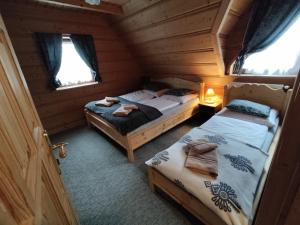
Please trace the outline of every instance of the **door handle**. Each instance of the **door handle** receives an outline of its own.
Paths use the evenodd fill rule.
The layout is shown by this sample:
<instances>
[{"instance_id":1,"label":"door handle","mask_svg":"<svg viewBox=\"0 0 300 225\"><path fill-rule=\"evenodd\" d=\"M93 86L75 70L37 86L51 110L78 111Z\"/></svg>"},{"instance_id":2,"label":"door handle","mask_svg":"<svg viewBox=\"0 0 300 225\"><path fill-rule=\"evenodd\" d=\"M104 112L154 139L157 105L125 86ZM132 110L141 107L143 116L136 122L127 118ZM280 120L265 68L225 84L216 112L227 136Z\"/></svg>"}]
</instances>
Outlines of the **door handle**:
<instances>
[{"instance_id":1,"label":"door handle","mask_svg":"<svg viewBox=\"0 0 300 225\"><path fill-rule=\"evenodd\" d=\"M68 143L62 142L61 143L55 144L51 146L50 145L51 151L52 151L58 148L59 148L59 157L61 158L65 158L67 155L67 150L65 146L69 144Z\"/></svg>"},{"instance_id":2,"label":"door handle","mask_svg":"<svg viewBox=\"0 0 300 225\"><path fill-rule=\"evenodd\" d=\"M43 135L46 139L48 145L50 149L50 153L51 152L54 150L59 148L59 157L61 158L65 158L67 155L67 150L65 146L69 144L65 142L61 142L57 144L52 144L50 139L46 130L43 133Z\"/></svg>"}]
</instances>

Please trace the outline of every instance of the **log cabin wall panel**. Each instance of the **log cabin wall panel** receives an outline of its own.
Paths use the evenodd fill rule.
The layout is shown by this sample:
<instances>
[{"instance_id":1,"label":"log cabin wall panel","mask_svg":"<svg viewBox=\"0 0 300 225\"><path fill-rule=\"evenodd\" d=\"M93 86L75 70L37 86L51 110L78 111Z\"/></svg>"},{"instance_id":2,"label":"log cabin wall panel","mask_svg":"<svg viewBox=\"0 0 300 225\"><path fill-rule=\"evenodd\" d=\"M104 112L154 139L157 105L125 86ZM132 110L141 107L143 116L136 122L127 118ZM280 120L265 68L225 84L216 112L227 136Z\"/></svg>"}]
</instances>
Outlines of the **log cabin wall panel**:
<instances>
[{"instance_id":1,"label":"log cabin wall panel","mask_svg":"<svg viewBox=\"0 0 300 225\"><path fill-rule=\"evenodd\" d=\"M212 0L191 0L187 1L177 0L135 1L129 0L122 5L124 13L124 16L112 16L112 24L117 27L120 32L126 39L129 45L134 51L144 68L150 76L155 75L155 76L168 74L175 76L182 75L202 77L209 76L222 76L219 66L220 64L217 54L219 45L215 44L212 32L215 24L218 13L224 14L226 12L221 11L221 5L230 1Z\"/></svg>"},{"instance_id":2,"label":"log cabin wall panel","mask_svg":"<svg viewBox=\"0 0 300 225\"><path fill-rule=\"evenodd\" d=\"M254 77L244 77L224 76L224 68L227 71L232 62L239 52L241 47L243 37L249 16L249 11L252 0L231 0L229 5L223 0L191 0L187 1L177 0L160 0L150 1L142 0L138 1L130 0L124 0L122 4L124 15L120 16L111 16L112 25L116 26L119 31L125 38L146 71L148 75L157 78L171 76L176 76L184 79L195 80L201 80L205 82L205 89L212 87L220 98L223 98L224 85L235 80L242 82L250 82L283 83L293 85L294 78L282 78L270 77L266 78ZM225 12L224 7L227 7Z\"/></svg>"},{"instance_id":3,"label":"log cabin wall panel","mask_svg":"<svg viewBox=\"0 0 300 225\"><path fill-rule=\"evenodd\" d=\"M298 189L297 194L296 194L290 209L288 213L287 218L285 224L287 225L291 225L299 223L300 207L299 208L300 202L300 187L298 187ZM298 163L298 167L299 169L299 165Z\"/></svg>"},{"instance_id":4,"label":"log cabin wall panel","mask_svg":"<svg viewBox=\"0 0 300 225\"><path fill-rule=\"evenodd\" d=\"M44 126L51 134L70 128L84 124L85 122L83 111L83 106L89 101L99 99L106 96L113 95L119 95L135 88L139 85L141 70L128 48L115 30L110 25L105 16L99 13L64 8L60 8L33 3L29 1L21 1L17 0L8 2L0 1L1 12L5 22L22 69L36 106ZM102 84L80 87L78 88L56 91L49 89L48 84L48 77L41 58L39 50L33 36L33 32L51 32L91 34L94 38L99 66L100 73L103 80Z\"/></svg>"},{"instance_id":5,"label":"log cabin wall panel","mask_svg":"<svg viewBox=\"0 0 300 225\"><path fill-rule=\"evenodd\" d=\"M224 24L219 35L219 38L221 42L221 46L225 68L225 73L230 75L230 67L234 60L238 55L242 47L242 44L249 17L249 14L252 2L251 0L233 0L231 6L227 15L225 19Z\"/></svg>"}]
</instances>

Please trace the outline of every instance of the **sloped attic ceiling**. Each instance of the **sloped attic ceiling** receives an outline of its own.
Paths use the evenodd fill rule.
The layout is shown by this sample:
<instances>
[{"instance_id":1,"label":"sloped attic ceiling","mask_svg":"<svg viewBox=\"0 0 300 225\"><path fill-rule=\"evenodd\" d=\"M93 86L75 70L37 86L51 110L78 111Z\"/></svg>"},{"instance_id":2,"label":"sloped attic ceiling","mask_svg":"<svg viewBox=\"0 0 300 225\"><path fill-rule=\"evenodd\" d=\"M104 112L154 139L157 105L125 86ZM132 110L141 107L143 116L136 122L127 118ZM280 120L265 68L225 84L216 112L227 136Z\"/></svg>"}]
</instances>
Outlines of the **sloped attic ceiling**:
<instances>
[{"instance_id":1,"label":"sloped attic ceiling","mask_svg":"<svg viewBox=\"0 0 300 225\"><path fill-rule=\"evenodd\" d=\"M251 2L251 0L189 0L185 1L181 0L106 0L109 2L121 4L125 15L119 16L111 16L113 26L117 28L144 67L146 72L150 75L160 76L163 75L181 75L203 77L219 77L224 75L224 65L223 54L226 50L226 41L228 40L229 34Z\"/></svg>"}]
</instances>

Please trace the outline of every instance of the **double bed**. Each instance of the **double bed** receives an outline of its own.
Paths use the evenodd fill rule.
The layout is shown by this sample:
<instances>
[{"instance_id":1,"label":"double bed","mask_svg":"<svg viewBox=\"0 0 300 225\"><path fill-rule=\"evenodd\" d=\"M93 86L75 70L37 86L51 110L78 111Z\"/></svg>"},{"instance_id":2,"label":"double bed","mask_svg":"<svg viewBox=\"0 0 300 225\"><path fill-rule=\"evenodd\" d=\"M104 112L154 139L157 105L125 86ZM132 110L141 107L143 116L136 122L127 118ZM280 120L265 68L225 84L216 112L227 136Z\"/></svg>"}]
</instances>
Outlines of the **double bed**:
<instances>
[{"instance_id":1,"label":"double bed","mask_svg":"<svg viewBox=\"0 0 300 225\"><path fill-rule=\"evenodd\" d=\"M285 112L291 91L284 90L282 85L247 84L237 83L233 83L225 87L225 105L233 99L243 99L253 101L270 106L274 111L278 112L278 118L276 115L272 120L272 126L266 125L250 118L244 118L241 114L234 112L230 112L225 108L205 123L199 127L194 128L173 145L167 149L157 154L147 162L148 168L149 182L151 189L159 188L184 207L204 223L208 225L219 225L223 224L242 225L247 225L251 224L254 218L272 159L274 155L281 129L280 124ZM197 173L185 167L186 155L184 149L189 140L204 139L208 139L209 141L218 145L218 174L217 178Z\"/></svg>"},{"instance_id":2,"label":"double bed","mask_svg":"<svg viewBox=\"0 0 300 225\"><path fill-rule=\"evenodd\" d=\"M89 106L84 109L85 116L88 124L97 128L103 132L124 148L127 152L128 160L133 163L134 159L134 150L177 125L193 116L198 110L198 106L201 83L189 81L177 78L169 78L154 80L167 84L172 88L187 88L196 92L196 96L182 103L177 102L165 96L155 97L144 90L140 90L119 96L122 100L131 102L142 106L146 106L161 113L161 115L157 118L140 125L132 127L132 121L131 119L126 122L129 127L135 129L130 129L126 131L121 130L114 124L102 115L96 113Z\"/></svg>"}]
</instances>

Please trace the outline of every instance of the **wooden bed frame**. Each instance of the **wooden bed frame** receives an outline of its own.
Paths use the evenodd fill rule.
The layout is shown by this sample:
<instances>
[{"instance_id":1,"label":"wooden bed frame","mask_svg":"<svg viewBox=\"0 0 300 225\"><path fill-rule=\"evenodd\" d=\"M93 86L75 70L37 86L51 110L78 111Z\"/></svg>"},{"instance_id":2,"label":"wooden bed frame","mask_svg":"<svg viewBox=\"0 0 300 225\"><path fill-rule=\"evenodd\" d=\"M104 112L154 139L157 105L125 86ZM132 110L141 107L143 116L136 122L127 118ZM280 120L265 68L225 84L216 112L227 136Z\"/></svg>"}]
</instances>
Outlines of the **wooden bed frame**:
<instances>
[{"instance_id":1,"label":"wooden bed frame","mask_svg":"<svg viewBox=\"0 0 300 225\"><path fill-rule=\"evenodd\" d=\"M149 185L153 192L156 188L160 189L181 205L206 225L227 225L220 217L207 207L197 198L177 185L166 177L153 167L148 166ZM233 99L237 98L249 100L254 100L257 102L267 104L278 110L283 118L292 92L292 90L284 91L281 85L252 84L244 83L231 83L225 87L225 96L224 103L226 103ZM258 207L268 173L277 145L281 131L280 126L275 135L269 150L269 156L266 161L261 180L258 188L258 192L254 201L253 213L254 215Z\"/></svg>"},{"instance_id":2,"label":"wooden bed frame","mask_svg":"<svg viewBox=\"0 0 300 225\"><path fill-rule=\"evenodd\" d=\"M103 132L119 144L126 149L129 161L132 162L134 161L134 156L133 151L158 136L179 124L188 119L198 112L198 104L196 104L192 107L184 110L173 114L166 117L163 116L142 126L131 132L125 135L120 134L115 128L115 127L108 122L104 119L86 109L84 111L87 122L89 126L93 126L97 128ZM202 85L198 82L194 82L176 78L168 77L154 81L158 81L163 82L168 84L175 88L187 88L198 91L196 92L200 94L200 89Z\"/></svg>"}]
</instances>

